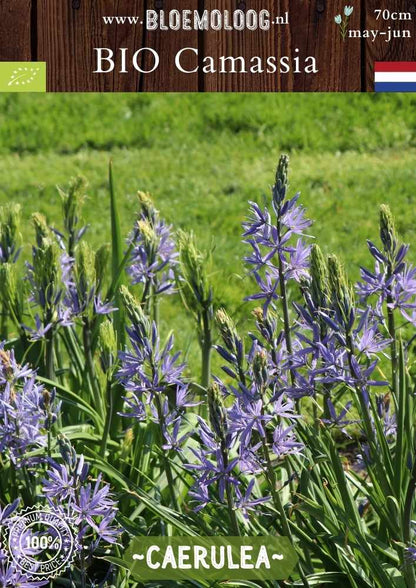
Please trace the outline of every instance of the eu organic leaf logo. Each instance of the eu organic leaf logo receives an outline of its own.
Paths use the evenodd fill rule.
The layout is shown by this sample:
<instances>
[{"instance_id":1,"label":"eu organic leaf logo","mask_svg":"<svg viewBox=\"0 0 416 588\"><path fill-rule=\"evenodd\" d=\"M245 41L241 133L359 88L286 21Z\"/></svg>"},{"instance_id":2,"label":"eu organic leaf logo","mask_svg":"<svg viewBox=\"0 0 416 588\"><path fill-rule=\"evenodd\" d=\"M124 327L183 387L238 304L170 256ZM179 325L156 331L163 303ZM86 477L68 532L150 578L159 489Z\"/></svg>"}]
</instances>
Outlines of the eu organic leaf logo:
<instances>
[{"instance_id":1,"label":"eu organic leaf logo","mask_svg":"<svg viewBox=\"0 0 416 588\"><path fill-rule=\"evenodd\" d=\"M40 67L17 67L13 72L9 80L8 86L14 86L12 85L19 86L30 85L35 79L40 71Z\"/></svg>"}]
</instances>

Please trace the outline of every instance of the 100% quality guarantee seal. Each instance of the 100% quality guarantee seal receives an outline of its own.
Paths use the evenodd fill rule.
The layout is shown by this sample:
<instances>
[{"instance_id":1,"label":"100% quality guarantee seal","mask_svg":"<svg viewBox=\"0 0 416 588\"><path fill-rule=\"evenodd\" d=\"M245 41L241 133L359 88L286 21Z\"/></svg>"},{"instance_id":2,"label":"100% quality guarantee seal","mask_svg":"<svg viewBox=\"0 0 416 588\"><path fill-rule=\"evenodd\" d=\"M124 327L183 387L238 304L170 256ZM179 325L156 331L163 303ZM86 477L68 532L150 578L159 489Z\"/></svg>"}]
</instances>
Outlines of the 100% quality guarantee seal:
<instances>
[{"instance_id":1,"label":"100% quality guarantee seal","mask_svg":"<svg viewBox=\"0 0 416 588\"><path fill-rule=\"evenodd\" d=\"M44 506L36 506L24 510L14 516L5 529L3 526L3 545L8 556L10 565L18 571L23 573L30 579L37 580L54 578L62 574L67 567L72 563L78 548L76 533L71 525L71 521L66 519L65 515L58 511L49 509Z\"/></svg>"}]
</instances>

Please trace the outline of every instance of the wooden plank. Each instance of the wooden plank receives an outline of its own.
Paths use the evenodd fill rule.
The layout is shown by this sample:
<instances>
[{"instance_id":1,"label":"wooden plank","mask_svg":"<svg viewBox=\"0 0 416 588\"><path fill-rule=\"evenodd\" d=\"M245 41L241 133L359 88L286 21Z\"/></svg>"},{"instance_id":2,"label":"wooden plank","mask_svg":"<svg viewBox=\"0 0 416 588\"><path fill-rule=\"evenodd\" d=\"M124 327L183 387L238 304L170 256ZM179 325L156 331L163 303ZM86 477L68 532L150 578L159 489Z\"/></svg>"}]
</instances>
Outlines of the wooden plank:
<instances>
[{"instance_id":1,"label":"wooden plank","mask_svg":"<svg viewBox=\"0 0 416 588\"><path fill-rule=\"evenodd\" d=\"M158 30L152 31L146 31L143 46L153 48L160 55L160 63L158 68L155 72L143 75L141 90L155 92L159 91L188 92L198 91L198 73L183 73L175 67L175 56L180 49L188 47L198 49L200 36L196 30L187 31L180 29L165 31ZM163 10L166 15L172 10L198 10L198 0L187 0L180 3L175 0L150 0L145 7L149 10ZM182 61L184 69L190 70L194 69L197 62L196 56L191 52L186 52ZM152 56L147 51L144 61L144 69L152 69Z\"/></svg>"},{"instance_id":2,"label":"wooden plank","mask_svg":"<svg viewBox=\"0 0 416 588\"><path fill-rule=\"evenodd\" d=\"M220 56L243 56L247 64L251 58L258 55L264 57L268 55L275 55L278 44L278 27L273 26L269 32L260 30L252 31L247 30L239 31L208 31L204 33L203 55L213 57L216 64ZM267 74L234 73L230 74L214 73L206 73L203 77L205 91L243 92L248 91L274 91L278 89L280 76ZM270 10L273 14L278 13L276 6L279 2L256 0L248 2L237 2L233 0L205 0L205 8L210 11L217 9L221 11L227 10L231 13L237 9L243 10L252 9L258 11L262 9Z\"/></svg>"},{"instance_id":3,"label":"wooden plank","mask_svg":"<svg viewBox=\"0 0 416 588\"><path fill-rule=\"evenodd\" d=\"M365 50L366 73L363 91L373 91L374 87L374 61L416 61L416 47L415 43L416 31L416 7L414 2L399 0L390 0L382 6L375 0L365 0L366 13L365 24L365 29L370 30L378 30L388 34L382 35L378 34L374 42L370 38L365 41ZM409 12L411 16L411 20L390 20L376 19L376 15L374 11L383 7L387 8L390 13L401 12ZM406 30L410 31L411 38L393 38L388 43L389 31L399 31L401 35Z\"/></svg>"},{"instance_id":4,"label":"wooden plank","mask_svg":"<svg viewBox=\"0 0 416 588\"><path fill-rule=\"evenodd\" d=\"M296 48L302 49L304 55L312 55L316 57L319 73L315 75L305 74L295 74L284 89L288 91L323 92L355 92L361 90L361 43L359 39L349 39L343 40L338 27L333 20L337 14L343 15L344 6L348 3L343 0L310 0L306 2L299 0L290 0L290 9L293 16L291 20L291 46L285 47L285 51L292 55ZM354 10L349 20L349 28L359 28L361 17L361 0L353 0ZM286 5L289 11L289 0L285 0Z\"/></svg>"},{"instance_id":5,"label":"wooden plank","mask_svg":"<svg viewBox=\"0 0 416 588\"><path fill-rule=\"evenodd\" d=\"M264 59L270 55L274 55L279 59L283 56L301 56L301 65L307 56L316 56L319 74L294 73L284 74L206 74L205 79L205 90L211 91L359 91L361 78L360 69L361 49L359 40L343 42L334 21L335 15L343 10L345 4L344 0L329 1L324 0L253 0L249 2L240 2L240 8L258 10L267 8L274 17L289 14L289 26L273 25L270 31L258 31L231 32L227 31L209 32L205 34L204 55L241 55L248 60L255 55L259 55ZM208 9L236 10L236 2L231 0L208 0L204 3ZM350 21L352 26L359 26L361 0L354 0L354 11Z\"/></svg>"},{"instance_id":6,"label":"wooden plank","mask_svg":"<svg viewBox=\"0 0 416 588\"><path fill-rule=\"evenodd\" d=\"M47 62L48 78L48 91L107 91L136 91L140 83L140 74L134 71L127 74L120 74L117 67L113 72L104 74L93 74L96 68L94 47L108 47L114 51L126 46L129 55L141 46L143 36L141 25L117 24L105 25L102 16L126 16L143 15L144 0L71 0L53 0L38 0L38 59Z\"/></svg>"},{"instance_id":7,"label":"wooden plank","mask_svg":"<svg viewBox=\"0 0 416 588\"><path fill-rule=\"evenodd\" d=\"M31 46L32 42L31 32L32 4L32 0L0 0L0 61L31 61L32 57L32 50Z\"/></svg>"}]
</instances>

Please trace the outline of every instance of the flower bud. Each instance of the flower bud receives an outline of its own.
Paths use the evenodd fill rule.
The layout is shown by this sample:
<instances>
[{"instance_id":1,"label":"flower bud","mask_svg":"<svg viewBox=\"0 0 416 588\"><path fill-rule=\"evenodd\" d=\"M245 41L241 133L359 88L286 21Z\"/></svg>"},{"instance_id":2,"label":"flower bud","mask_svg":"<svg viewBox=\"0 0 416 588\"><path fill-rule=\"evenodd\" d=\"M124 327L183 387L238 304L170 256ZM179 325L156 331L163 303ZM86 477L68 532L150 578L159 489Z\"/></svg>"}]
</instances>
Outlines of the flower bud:
<instances>
[{"instance_id":1,"label":"flower bud","mask_svg":"<svg viewBox=\"0 0 416 588\"><path fill-rule=\"evenodd\" d=\"M32 285L36 292L36 298L43 310L52 313L56 312L56 303L59 296L60 287L59 280L60 265L59 252L56 241L49 237L40 237L45 227L42 223L36 225L38 233L37 241L39 246L33 248L32 261L33 270L31 274ZM48 320L53 319L50 315Z\"/></svg>"},{"instance_id":2,"label":"flower bud","mask_svg":"<svg viewBox=\"0 0 416 588\"><path fill-rule=\"evenodd\" d=\"M139 234L142 238L146 247L151 248L157 244L157 236L153 227L150 221L146 219L140 219L137 223L137 229Z\"/></svg>"},{"instance_id":3,"label":"flower bud","mask_svg":"<svg viewBox=\"0 0 416 588\"><path fill-rule=\"evenodd\" d=\"M42 394L42 408L47 412L49 411L51 404L51 395L48 389L43 389Z\"/></svg>"},{"instance_id":4,"label":"flower bud","mask_svg":"<svg viewBox=\"0 0 416 588\"><path fill-rule=\"evenodd\" d=\"M13 369L11 363L10 353L9 352L4 350L5 349L0 349L0 372L5 379L8 380L12 378L13 378Z\"/></svg>"},{"instance_id":5,"label":"flower bud","mask_svg":"<svg viewBox=\"0 0 416 588\"><path fill-rule=\"evenodd\" d=\"M205 310L209 309L212 303L212 290L208 279L207 266L208 258L199 251L196 246L194 234L192 232L178 231L178 244L181 274L184 279L179 285L180 291L187 307L197 314Z\"/></svg>"},{"instance_id":6,"label":"flower bud","mask_svg":"<svg viewBox=\"0 0 416 588\"><path fill-rule=\"evenodd\" d=\"M145 218L149 219L153 219L157 213L156 209L155 209L153 201L149 193L138 191L137 195L140 205L141 211Z\"/></svg>"},{"instance_id":7,"label":"flower bud","mask_svg":"<svg viewBox=\"0 0 416 588\"><path fill-rule=\"evenodd\" d=\"M127 457L132 447L134 440L134 435L133 430L132 428L128 428L125 433L121 445L121 455L122 459L128 458Z\"/></svg>"},{"instance_id":8,"label":"flower bud","mask_svg":"<svg viewBox=\"0 0 416 588\"><path fill-rule=\"evenodd\" d=\"M394 256L397 245L397 238L394 223L393 217L391 213L390 208L386 205L380 205L380 237L384 247L385 252L392 258Z\"/></svg>"},{"instance_id":9,"label":"flower bud","mask_svg":"<svg viewBox=\"0 0 416 588\"><path fill-rule=\"evenodd\" d=\"M320 248L317 244L313 244L311 248L310 265L310 272L311 278L310 289L311 297L315 307L319 309L327 308L329 295L328 288L328 272L324 257Z\"/></svg>"},{"instance_id":10,"label":"flower bud","mask_svg":"<svg viewBox=\"0 0 416 588\"><path fill-rule=\"evenodd\" d=\"M217 310L215 314L216 322L217 325L224 343L228 349L235 349L235 343L239 338L234 322L223 308Z\"/></svg>"},{"instance_id":11,"label":"flower bud","mask_svg":"<svg viewBox=\"0 0 416 588\"><path fill-rule=\"evenodd\" d=\"M257 307L252 310L252 314L254 317L257 323L262 324L264 319L264 313L262 308L261 307Z\"/></svg>"},{"instance_id":12,"label":"flower bud","mask_svg":"<svg viewBox=\"0 0 416 588\"><path fill-rule=\"evenodd\" d=\"M32 216L32 220L34 224L37 247L42 247L42 242L43 240L51 237L51 231L47 224L46 218L43 214L39 213L34 213Z\"/></svg>"},{"instance_id":13,"label":"flower bud","mask_svg":"<svg viewBox=\"0 0 416 588\"><path fill-rule=\"evenodd\" d=\"M353 292L348 282L343 268L335 254L328 257L328 274L332 305L339 314L346 328L350 323L350 317L354 302Z\"/></svg>"},{"instance_id":14,"label":"flower bud","mask_svg":"<svg viewBox=\"0 0 416 588\"><path fill-rule=\"evenodd\" d=\"M110 250L108 244L104 244L96 251L95 256L95 271L97 284L97 288L100 289L103 281L105 277L109 259Z\"/></svg>"},{"instance_id":15,"label":"flower bud","mask_svg":"<svg viewBox=\"0 0 416 588\"><path fill-rule=\"evenodd\" d=\"M262 349L256 353L253 359L253 371L254 379L258 388L261 390L267 385L268 379L268 359L266 350Z\"/></svg>"},{"instance_id":16,"label":"flower bud","mask_svg":"<svg viewBox=\"0 0 416 588\"><path fill-rule=\"evenodd\" d=\"M212 429L220 439L224 439L227 432L227 424L226 413L220 388L215 381L208 389L208 398L209 418Z\"/></svg>"},{"instance_id":17,"label":"flower bud","mask_svg":"<svg viewBox=\"0 0 416 588\"><path fill-rule=\"evenodd\" d=\"M67 192L58 188L62 201L62 206L65 228L70 233L74 231L79 221L80 210L85 199L85 191L87 186L87 182L85 178L78 176L70 181L69 187Z\"/></svg>"},{"instance_id":18,"label":"flower bud","mask_svg":"<svg viewBox=\"0 0 416 588\"><path fill-rule=\"evenodd\" d=\"M126 286L122 286L120 289L120 294L128 316L130 322L137 326L141 326L148 332L150 328L150 324L148 319L144 313L141 305L130 292Z\"/></svg>"},{"instance_id":19,"label":"flower bud","mask_svg":"<svg viewBox=\"0 0 416 588\"><path fill-rule=\"evenodd\" d=\"M78 248L78 253L75 268L76 283L81 302L87 303L90 293L94 291L96 280L96 260L94 252L87 243L81 242Z\"/></svg>"},{"instance_id":20,"label":"flower bud","mask_svg":"<svg viewBox=\"0 0 416 588\"><path fill-rule=\"evenodd\" d=\"M76 468L77 462L77 457L76 452L68 438L63 434L59 434L57 440L58 446L63 460L69 467L72 471Z\"/></svg>"},{"instance_id":21,"label":"flower bud","mask_svg":"<svg viewBox=\"0 0 416 588\"><path fill-rule=\"evenodd\" d=\"M10 311L13 307L13 303L17 298L17 279L15 266L9 263L5 263L0 266L0 297L2 301L6 308Z\"/></svg>"},{"instance_id":22,"label":"flower bud","mask_svg":"<svg viewBox=\"0 0 416 588\"><path fill-rule=\"evenodd\" d=\"M275 184L273 188L273 203L275 211L279 209L284 199L285 199L288 187L288 178L289 156L282 154L280 158L276 173Z\"/></svg>"},{"instance_id":23,"label":"flower bud","mask_svg":"<svg viewBox=\"0 0 416 588\"><path fill-rule=\"evenodd\" d=\"M117 337L112 322L109 320L105 320L100 324L99 331L99 337L100 359L101 366L104 373L107 373L109 369L113 367L117 354Z\"/></svg>"},{"instance_id":24,"label":"flower bud","mask_svg":"<svg viewBox=\"0 0 416 588\"><path fill-rule=\"evenodd\" d=\"M19 204L11 203L0 208L0 262L3 263L16 261L19 253L19 242L21 237L19 232L20 226L20 214L21 208Z\"/></svg>"}]
</instances>

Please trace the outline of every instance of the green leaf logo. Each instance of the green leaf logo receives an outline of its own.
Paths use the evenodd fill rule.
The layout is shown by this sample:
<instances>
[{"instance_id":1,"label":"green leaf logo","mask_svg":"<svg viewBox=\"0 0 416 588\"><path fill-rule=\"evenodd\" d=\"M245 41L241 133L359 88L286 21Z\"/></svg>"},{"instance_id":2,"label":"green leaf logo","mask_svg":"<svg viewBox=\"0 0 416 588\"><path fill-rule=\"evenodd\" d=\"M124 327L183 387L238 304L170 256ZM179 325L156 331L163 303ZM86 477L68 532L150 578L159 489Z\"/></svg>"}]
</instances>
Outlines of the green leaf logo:
<instances>
[{"instance_id":1,"label":"green leaf logo","mask_svg":"<svg viewBox=\"0 0 416 588\"><path fill-rule=\"evenodd\" d=\"M8 86L14 86L12 85L19 86L30 85L35 79L38 76L40 69L39 67L17 67L13 72L8 82Z\"/></svg>"}]
</instances>

